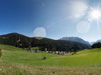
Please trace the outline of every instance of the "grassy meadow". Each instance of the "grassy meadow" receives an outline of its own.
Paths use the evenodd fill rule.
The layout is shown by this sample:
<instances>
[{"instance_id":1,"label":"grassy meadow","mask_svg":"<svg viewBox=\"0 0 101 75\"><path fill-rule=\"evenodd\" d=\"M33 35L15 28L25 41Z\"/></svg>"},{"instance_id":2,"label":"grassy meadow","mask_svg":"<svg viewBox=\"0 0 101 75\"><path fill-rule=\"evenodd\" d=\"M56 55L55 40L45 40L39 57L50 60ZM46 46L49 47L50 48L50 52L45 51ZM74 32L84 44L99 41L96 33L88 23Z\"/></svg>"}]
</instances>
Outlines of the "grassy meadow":
<instances>
[{"instance_id":1,"label":"grassy meadow","mask_svg":"<svg viewBox=\"0 0 101 75\"><path fill-rule=\"evenodd\" d=\"M28 52L20 48L17 48L12 46L4 45L0 45L0 46L2 49L2 57L0 59L0 75L101 75L101 67L100 69L101 65L101 50L100 48L96 49L88 49L80 51L73 55L70 53L66 53L68 54L62 55L50 54L45 52L35 53ZM48 59L43 60L43 57L45 57Z\"/></svg>"}]
</instances>

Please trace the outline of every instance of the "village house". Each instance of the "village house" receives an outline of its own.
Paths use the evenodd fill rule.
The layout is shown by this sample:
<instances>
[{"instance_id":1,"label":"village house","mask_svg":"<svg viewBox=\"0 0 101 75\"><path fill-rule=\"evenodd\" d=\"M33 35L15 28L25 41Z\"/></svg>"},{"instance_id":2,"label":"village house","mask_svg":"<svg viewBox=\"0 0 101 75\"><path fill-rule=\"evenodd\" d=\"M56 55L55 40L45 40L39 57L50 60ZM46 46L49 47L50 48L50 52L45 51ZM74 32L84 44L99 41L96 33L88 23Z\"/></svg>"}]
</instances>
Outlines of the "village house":
<instances>
[{"instance_id":1,"label":"village house","mask_svg":"<svg viewBox=\"0 0 101 75\"><path fill-rule=\"evenodd\" d=\"M51 53L51 54L55 54L64 55L66 53L70 53L66 51L49 51L45 50L44 52ZM40 50L32 50L28 49L27 51L34 53L43 52Z\"/></svg>"}]
</instances>

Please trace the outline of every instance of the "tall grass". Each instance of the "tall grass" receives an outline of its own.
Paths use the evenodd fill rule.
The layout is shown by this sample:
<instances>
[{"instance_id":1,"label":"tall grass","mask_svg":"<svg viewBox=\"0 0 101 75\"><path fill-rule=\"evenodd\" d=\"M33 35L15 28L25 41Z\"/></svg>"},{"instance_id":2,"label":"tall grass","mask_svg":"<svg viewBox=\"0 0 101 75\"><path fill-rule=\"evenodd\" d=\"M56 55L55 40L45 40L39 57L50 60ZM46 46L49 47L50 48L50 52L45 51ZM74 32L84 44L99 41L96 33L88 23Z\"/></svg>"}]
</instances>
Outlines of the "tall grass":
<instances>
[{"instance_id":1,"label":"tall grass","mask_svg":"<svg viewBox=\"0 0 101 75\"><path fill-rule=\"evenodd\" d=\"M10 63L0 62L0 75L101 75L101 68L99 67L52 67L42 66L44 67L38 66L31 66L18 64L14 64Z\"/></svg>"}]
</instances>

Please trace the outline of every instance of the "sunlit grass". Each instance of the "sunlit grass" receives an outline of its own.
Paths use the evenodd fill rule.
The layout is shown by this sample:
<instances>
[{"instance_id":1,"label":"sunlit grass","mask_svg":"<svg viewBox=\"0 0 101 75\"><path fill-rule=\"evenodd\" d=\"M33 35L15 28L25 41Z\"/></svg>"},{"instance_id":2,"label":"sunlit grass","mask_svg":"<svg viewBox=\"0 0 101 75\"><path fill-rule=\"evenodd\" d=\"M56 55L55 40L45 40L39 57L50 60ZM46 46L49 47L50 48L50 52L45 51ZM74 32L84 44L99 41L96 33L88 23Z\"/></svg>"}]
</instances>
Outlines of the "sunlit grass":
<instances>
[{"instance_id":1,"label":"sunlit grass","mask_svg":"<svg viewBox=\"0 0 101 75\"><path fill-rule=\"evenodd\" d=\"M68 53L64 55L50 54L45 52L33 53L23 50L19 48L14 47L12 46L2 45L2 47L4 47L3 51L3 55L0 60L3 61L9 62L12 63L27 64L37 66L76 66L74 67L81 66L86 67L90 66L88 67L93 66L101 66L101 51L100 47L99 49L91 49L85 50L78 52L77 53L73 55L70 53ZM46 57L45 61L44 59L43 61L43 57ZM11 51L10 49L11 47Z\"/></svg>"},{"instance_id":2,"label":"sunlit grass","mask_svg":"<svg viewBox=\"0 0 101 75\"><path fill-rule=\"evenodd\" d=\"M43 67L39 66L32 66L28 65L14 64L10 63L0 62L0 75L100 75L101 73L101 68L99 67L55 67L41 66Z\"/></svg>"},{"instance_id":3,"label":"sunlit grass","mask_svg":"<svg viewBox=\"0 0 101 75\"><path fill-rule=\"evenodd\" d=\"M0 59L0 75L45 75L43 74L48 75L94 75L92 74L96 75L100 75L101 74L100 69L101 71L101 49L99 48L93 49L89 49L83 50L79 52L75 53L77 54L72 55L72 53L68 53L64 55L50 54L45 52L33 53L27 51L22 49L11 46L5 45L1 45L3 51L2 56ZM44 59L43 61L43 57L46 57L45 61Z\"/></svg>"}]
</instances>

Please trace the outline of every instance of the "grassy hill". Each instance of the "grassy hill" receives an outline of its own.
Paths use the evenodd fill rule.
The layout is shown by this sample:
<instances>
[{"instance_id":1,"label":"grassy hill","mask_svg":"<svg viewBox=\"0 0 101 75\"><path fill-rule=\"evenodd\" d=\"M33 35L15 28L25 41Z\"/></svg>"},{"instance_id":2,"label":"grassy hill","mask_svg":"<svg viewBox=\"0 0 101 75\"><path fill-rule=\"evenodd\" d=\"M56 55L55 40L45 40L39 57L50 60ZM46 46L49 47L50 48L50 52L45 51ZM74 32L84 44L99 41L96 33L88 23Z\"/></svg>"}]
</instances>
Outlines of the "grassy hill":
<instances>
[{"instance_id":1,"label":"grassy hill","mask_svg":"<svg viewBox=\"0 0 101 75\"><path fill-rule=\"evenodd\" d=\"M15 47L6 45L0 45L3 49L3 56L1 57L1 61L3 61L15 63L26 64L38 66L101 66L101 59L100 61L101 55L101 51L100 47L99 49L93 49L85 50L75 53L77 54L72 55L71 53L63 55L50 54L45 52L35 53L28 52L24 50L23 50L20 48ZM44 57L48 58L45 60L43 60L43 56Z\"/></svg>"},{"instance_id":2,"label":"grassy hill","mask_svg":"<svg viewBox=\"0 0 101 75\"><path fill-rule=\"evenodd\" d=\"M49 75L47 74L51 75L55 74L56 75L85 75L87 73L88 73L87 75L97 74L99 75L101 74L100 69L101 71L101 51L100 47L99 49L89 49L88 51L88 49L78 52L77 53L73 55L70 53L63 55L50 54L45 52L38 53L34 53L28 52L20 48L17 48L12 46L4 45L0 45L1 48L2 46L3 51L3 55L0 59L0 75L7 75L6 71L7 73L8 71L8 75L29 75L27 74L32 75L45 75L43 74ZM45 60L43 60L43 57L47 57L47 59Z\"/></svg>"}]
</instances>

